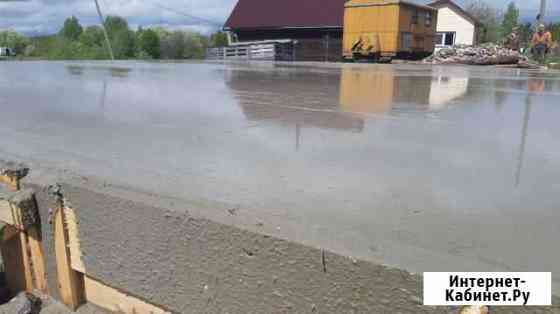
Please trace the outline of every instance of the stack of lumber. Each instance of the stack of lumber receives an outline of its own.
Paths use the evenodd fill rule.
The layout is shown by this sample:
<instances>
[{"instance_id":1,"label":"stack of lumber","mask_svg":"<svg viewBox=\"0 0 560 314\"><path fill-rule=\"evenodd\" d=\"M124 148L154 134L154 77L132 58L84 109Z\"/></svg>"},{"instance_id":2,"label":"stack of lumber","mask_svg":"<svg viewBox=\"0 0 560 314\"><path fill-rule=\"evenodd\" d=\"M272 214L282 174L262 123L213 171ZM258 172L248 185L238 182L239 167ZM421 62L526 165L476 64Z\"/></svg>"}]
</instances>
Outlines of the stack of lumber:
<instances>
[{"instance_id":1,"label":"stack of lumber","mask_svg":"<svg viewBox=\"0 0 560 314\"><path fill-rule=\"evenodd\" d=\"M528 58L520 53L498 45L492 44L486 44L484 45L474 47L470 46L459 45L441 49L437 51L431 56L425 59L423 63L438 64L457 64L480 65L517 64L521 62L527 62Z\"/></svg>"}]
</instances>

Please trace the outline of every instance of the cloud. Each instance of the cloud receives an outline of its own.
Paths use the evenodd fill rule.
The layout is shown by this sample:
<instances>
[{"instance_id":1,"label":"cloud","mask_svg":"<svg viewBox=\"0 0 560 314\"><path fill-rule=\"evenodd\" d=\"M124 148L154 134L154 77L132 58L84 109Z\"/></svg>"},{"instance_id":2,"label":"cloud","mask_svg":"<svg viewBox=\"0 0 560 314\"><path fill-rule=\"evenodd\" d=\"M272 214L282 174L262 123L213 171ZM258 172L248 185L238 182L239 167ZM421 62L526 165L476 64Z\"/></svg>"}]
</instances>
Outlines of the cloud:
<instances>
[{"instance_id":1,"label":"cloud","mask_svg":"<svg viewBox=\"0 0 560 314\"><path fill-rule=\"evenodd\" d=\"M220 28L225 21L235 4L236 0L105 0L99 0L104 15L118 15L126 18L131 26L163 26L175 29L183 29L209 33ZM12 29L29 35L40 34L52 34L58 31L67 17L76 16L84 26L98 24L99 21L95 7L94 0L30 0L24 1L8 0L0 0L0 29Z\"/></svg>"}]
</instances>

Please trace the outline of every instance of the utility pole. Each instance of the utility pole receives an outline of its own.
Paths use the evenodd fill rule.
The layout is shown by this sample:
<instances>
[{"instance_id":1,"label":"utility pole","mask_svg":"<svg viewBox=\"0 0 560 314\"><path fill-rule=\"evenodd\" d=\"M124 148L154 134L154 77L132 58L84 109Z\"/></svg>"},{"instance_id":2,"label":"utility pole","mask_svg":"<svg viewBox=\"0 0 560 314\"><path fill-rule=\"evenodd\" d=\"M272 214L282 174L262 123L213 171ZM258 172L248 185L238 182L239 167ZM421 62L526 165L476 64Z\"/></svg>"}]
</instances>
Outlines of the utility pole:
<instances>
[{"instance_id":1,"label":"utility pole","mask_svg":"<svg viewBox=\"0 0 560 314\"><path fill-rule=\"evenodd\" d=\"M98 0L94 0L95 2L96 7L100 20L104 35L108 51L112 60L114 60L114 56L112 48L107 31L106 30L104 22L105 22L99 5Z\"/></svg>"},{"instance_id":2,"label":"utility pole","mask_svg":"<svg viewBox=\"0 0 560 314\"><path fill-rule=\"evenodd\" d=\"M538 24L544 24L545 15L546 11L546 0L541 0L540 9L538 17Z\"/></svg>"}]
</instances>

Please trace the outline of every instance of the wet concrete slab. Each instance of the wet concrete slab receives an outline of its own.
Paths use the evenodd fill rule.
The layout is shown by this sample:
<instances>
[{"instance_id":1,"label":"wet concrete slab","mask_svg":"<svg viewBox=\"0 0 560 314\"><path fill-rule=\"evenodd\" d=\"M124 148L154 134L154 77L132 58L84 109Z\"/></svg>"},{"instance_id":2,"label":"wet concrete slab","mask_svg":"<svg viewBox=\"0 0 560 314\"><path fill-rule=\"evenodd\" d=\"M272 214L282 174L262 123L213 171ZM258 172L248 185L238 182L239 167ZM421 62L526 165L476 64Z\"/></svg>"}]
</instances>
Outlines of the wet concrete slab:
<instances>
[{"instance_id":1,"label":"wet concrete slab","mask_svg":"<svg viewBox=\"0 0 560 314\"><path fill-rule=\"evenodd\" d=\"M346 65L328 66L283 64L115 63L85 63L12 62L0 64L0 104L2 120L0 127L0 158L29 162L36 180L59 180L168 208L189 209L214 220L368 260L376 261L414 271L549 271L560 274L560 252L556 243L560 235L560 134L558 97L560 93L559 75L508 69L398 65ZM560 278L554 274L554 291L560 291Z\"/></svg>"}]
</instances>

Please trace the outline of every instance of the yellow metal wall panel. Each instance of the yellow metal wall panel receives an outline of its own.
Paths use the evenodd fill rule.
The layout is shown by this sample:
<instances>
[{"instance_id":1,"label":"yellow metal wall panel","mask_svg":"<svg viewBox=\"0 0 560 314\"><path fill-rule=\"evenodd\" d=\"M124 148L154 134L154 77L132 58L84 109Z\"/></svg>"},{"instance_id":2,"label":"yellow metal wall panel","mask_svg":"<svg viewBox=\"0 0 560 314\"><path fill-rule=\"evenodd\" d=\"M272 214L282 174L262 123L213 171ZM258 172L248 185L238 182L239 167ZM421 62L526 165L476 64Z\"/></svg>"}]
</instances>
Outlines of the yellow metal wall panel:
<instances>
[{"instance_id":1,"label":"yellow metal wall panel","mask_svg":"<svg viewBox=\"0 0 560 314\"><path fill-rule=\"evenodd\" d=\"M345 56L351 56L351 50L353 43L357 41L360 37L369 36L378 36L382 52L395 52L396 50L398 23L398 4L391 4L380 6L368 6L346 7L344 18L344 31L343 50ZM354 0L349 2L352 5L363 3L371 3L371 0Z\"/></svg>"}]
</instances>

